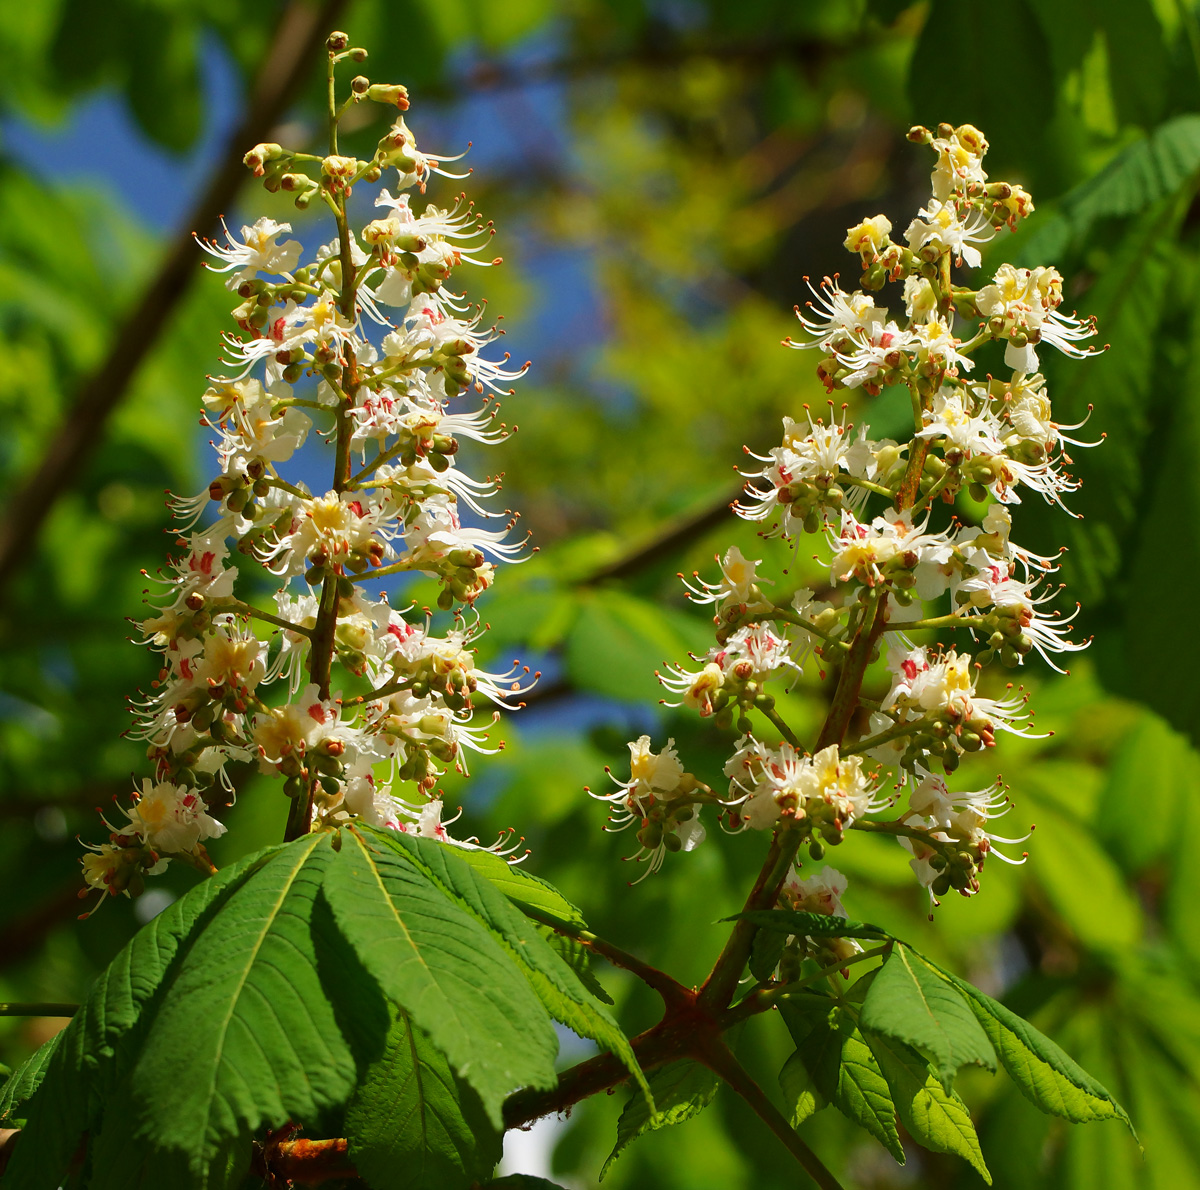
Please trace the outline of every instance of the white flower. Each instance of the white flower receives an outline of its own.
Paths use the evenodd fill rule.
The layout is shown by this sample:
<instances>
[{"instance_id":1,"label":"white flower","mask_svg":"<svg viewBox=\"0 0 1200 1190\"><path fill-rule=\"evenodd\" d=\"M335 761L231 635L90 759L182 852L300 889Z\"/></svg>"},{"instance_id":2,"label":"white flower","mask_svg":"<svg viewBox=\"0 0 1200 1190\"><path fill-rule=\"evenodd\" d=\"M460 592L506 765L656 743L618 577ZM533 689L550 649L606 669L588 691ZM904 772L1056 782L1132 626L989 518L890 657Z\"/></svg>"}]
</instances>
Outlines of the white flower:
<instances>
[{"instance_id":1,"label":"white flower","mask_svg":"<svg viewBox=\"0 0 1200 1190\"><path fill-rule=\"evenodd\" d=\"M690 600L700 604L716 604L718 613L733 608L742 613L769 609L772 605L758 588L758 583L772 581L760 579L755 570L762 562L758 560L750 561L745 558L738 547L732 546L727 551L723 559L718 559L721 570L721 580L714 585L699 579L698 573L694 573L695 585L683 581Z\"/></svg>"},{"instance_id":2,"label":"white flower","mask_svg":"<svg viewBox=\"0 0 1200 1190\"><path fill-rule=\"evenodd\" d=\"M1005 262L998 269L993 282L980 290L977 296L977 306L996 334L1009 340L1005 355L1005 364L1021 375L1037 372L1038 361L1035 346L1040 341L1048 342L1066 354L1080 359L1095 350L1074 347L1075 343L1095 334L1094 322L1060 314L1058 308L1062 300L1062 278L1056 269L1047 266L1023 270Z\"/></svg>"},{"instance_id":3,"label":"white flower","mask_svg":"<svg viewBox=\"0 0 1200 1190\"><path fill-rule=\"evenodd\" d=\"M264 215L251 226L243 226L241 243L231 236L223 218L221 222L226 239L226 246L197 238L197 242L205 251L225 262L224 267L209 266L214 272L223 273L238 269L225 282L227 289L236 289L245 281L252 279L261 271L290 277L299 260L303 246L296 240L287 240L282 245L275 242L280 234L292 231L290 223L278 223Z\"/></svg>"},{"instance_id":4,"label":"white flower","mask_svg":"<svg viewBox=\"0 0 1200 1190\"><path fill-rule=\"evenodd\" d=\"M132 808L124 811L134 832L156 851L170 853L192 852L202 839L218 837L225 833L226 827L208 814L205 801L196 790L168 782L153 782L147 779L143 783Z\"/></svg>"},{"instance_id":5,"label":"white flower","mask_svg":"<svg viewBox=\"0 0 1200 1190\"><path fill-rule=\"evenodd\" d=\"M994 236L995 230L990 221L978 211L971 210L965 219L961 217L954 202L942 202L934 197L910 224L904 236L914 253L934 261L947 249L960 264L964 259L970 268L978 267L982 257L974 244L987 242ZM931 250L926 256L925 249Z\"/></svg>"}]
</instances>

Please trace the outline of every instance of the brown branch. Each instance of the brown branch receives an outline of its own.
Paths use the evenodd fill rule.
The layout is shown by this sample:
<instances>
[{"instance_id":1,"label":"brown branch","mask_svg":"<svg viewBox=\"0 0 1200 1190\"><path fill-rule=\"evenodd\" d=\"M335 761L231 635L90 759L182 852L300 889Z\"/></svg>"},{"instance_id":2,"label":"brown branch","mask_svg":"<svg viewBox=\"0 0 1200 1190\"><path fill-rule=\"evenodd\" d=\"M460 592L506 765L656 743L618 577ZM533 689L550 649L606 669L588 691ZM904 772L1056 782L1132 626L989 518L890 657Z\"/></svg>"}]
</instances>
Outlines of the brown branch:
<instances>
[{"instance_id":1,"label":"brown branch","mask_svg":"<svg viewBox=\"0 0 1200 1190\"><path fill-rule=\"evenodd\" d=\"M320 6L293 0L284 11L257 77L244 118L231 136L224 157L183 226L154 279L120 327L106 357L94 373L82 382L73 405L34 472L9 501L0 529L0 592L30 555L42 525L59 498L78 479L81 469L103 438L104 423L123 397L134 374L159 338L169 318L186 293L201 257L190 233L209 231L234 200L246 174L241 158L248 148L267 139L301 85L327 32L334 24L346 0L325 0Z\"/></svg>"}]
</instances>

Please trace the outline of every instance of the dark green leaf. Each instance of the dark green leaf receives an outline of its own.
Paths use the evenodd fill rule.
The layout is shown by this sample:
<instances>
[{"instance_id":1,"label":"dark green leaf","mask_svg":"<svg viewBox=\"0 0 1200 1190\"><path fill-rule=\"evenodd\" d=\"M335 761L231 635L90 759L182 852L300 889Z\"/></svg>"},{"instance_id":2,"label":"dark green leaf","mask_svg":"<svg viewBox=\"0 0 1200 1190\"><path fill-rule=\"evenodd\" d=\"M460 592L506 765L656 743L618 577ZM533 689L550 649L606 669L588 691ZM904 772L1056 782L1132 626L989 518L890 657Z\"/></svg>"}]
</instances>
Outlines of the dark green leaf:
<instances>
[{"instance_id":1,"label":"dark green leaf","mask_svg":"<svg viewBox=\"0 0 1200 1190\"><path fill-rule=\"evenodd\" d=\"M501 1136L491 1127L474 1092L455 1077L443 1055L398 1010L394 1015L383 1056L366 1070L347 1108L345 1125L352 1160L361 1177L375 1190L459 1190L490 1173L501 1156Z\"/></svg>"},{"instance_id":2,"label":"dark green leaf","mask_svg":"<svg viewBox=\"0 0 1200 1190\"><path fill-rule=\"evenodd\" d=\"M236 1137L245 1137L264 1125L277 1127L291 1119L311 1119L324 1109L344 1103L355 1083L356 1066L319 977L312 933L314 905L333 854L328 835L308 835L280 849L226 900L183 958L151 1025L130 1080L136 1133L150 1145L184 1161L197 1185L221 1185L218 1157Z\"/></svg>"},{"instance_id":3,"label":"dark green leaf","mask_svg":"<svg viewBox=\"0 0 1200 1190\"><path fill-rule=\"evenodd\" d=\"M909 1044L930 1057L938 1071L944 1090L949 1093L956 1069L965 1064L977 1064L995 1070L995 1055L974 1014L958 991L905 946L896 946L871 985L861 1009L861 1027Z\"/></svg>"},{"instance_id":4,"label":"dark green leaf","mask_svg":"<svg viewBox=\"0 0 1200 1190\"><path fill-rule=\"evenodd\" d=\"M761 929L754 935L749 962L749 968L753 977L761 983L771 979L779 963L788 935L781 930Z\"/></svg>"},{"instance_id":5,"label":"dark green leaf","mask_svg":"<svg viewBox=\"0 0 1200 1190\"><path fill-rule=\"evenodd\" d=\"M29 1103L23 1141L9 1162L6 1184L34 1190L57 1188L85 1131L95 1130L113 1090L133 1062L146 1029L142 1017L168 979L178 955L186 951L195 928L280 849L272 847L219 872L190 891L143 927L94 983L80 1009L57 1038L55 1048L45 1065L42 1081Z\"/></svg>"},{"instance_id":6,"label":"dark green leaf","mask_svg":"<svg viewBox=\"0 0 1200 1190\"><path fill-rule=\"evenodd\" d=\"M1000 161L1012 161L1027 143L1025 128L1044 125L1053 112L1056 89L1045 82L1053 76L1049 50L1043 33L1026 0L1017 0L1000 8L991 5L962 3L958 0L933 0L914 54L907 86L915 120L933 127L939 122L976 124L986 132ZM975 49L982 46L1009 66L1008 84L1001 95L973 60ZM927 67L949 44L973 49L946 59L935 70Z\"/></svg>"},{"instance_id":7,"label":"dark green leaf","mask_svg":"<svg viewBox=\"0 0 1200 1190\"><path fill-rule=\"evenodd\" d=\"M513 961L518 965L550 1014L582 1037L590 1038L614 1053L632 1073L645 1094L649 1094L644 1076L626 1037L605 1007L589 992L572 969L545 942L534 925L476 869L461 861L456 849L431 841L392 832L372 831L370 837L419 866L422 872L463 909L471 914L501 941ZM562 899L549 885L538 890L543 897L549 892Z\"/></svg>"},{"instance_id":8,"label":"dark green leaf","mask_svg":"<svg viewBox=\"0 0 1200 1190\"><path fill-rule=\"evenodd\" d=\"M19 1107L33 1096L45 1076L47 1066L59 1044L63 1034L60 1032L45 1043L14 1070L10 1072L0 1091L0 1124L14 1115L14 1109Z\"/></svg>"},{"instance_id":9,"label":"dark green leaf","mask_svg":"<svg viewBox=\"0 0 1200 1190\"><path fill-rule=\"evenodd\" d=\"M878 927L865 923L847 920L838 916L803 912L785 909L753 910L724 919L730 921L741 919L748 920L761 929L781 932L787 935L814 937L844 937L886 940L891 936Z\"/></svg>"},{"instance_id":10,"label":"dark green leaf","mask_svg":"<svg viewBox=\"0 0 1200 1190\"><path fill-rule=\"evenodd\" d=\"M601 1181L614 1160L633 1140L647 1132L685 1121L696 1115L709 1105L715 1095L719 1080L716 1075L701 1063L686 1059L670 1063L652 1072L648 1078L657 1111L652 1115L643 1096L635 1093L628 1100L618 1120L616 1142L600 1173Z\"/></svg>"},{"instance_id":11,"label":"dark green leaf","mask_svg":"<svg viewBox=\"0 0 1200 1190\"><path fill-rule=\"evenodd\" d=\"M971 1116L961 1098L953 1091L947 1093L928 1063L915 1051L897 1040L864 1030L865 1039L891 1091L891 1096L901 1120L916 1141L930 1150L959 1156L971 1164L989 1186L992 1180L983 1158Z\"/></svg>"},{"instance_id":12,"label":"dark green leaf","mask_svg":"<svg viewBox=\"0 0 1200 1190\"><path fill-rule=\"evenodd\" d=\"M508 1094L523 1086L553 1086L557 1042L547 1014L496 935L458 905L404 854L391 847L369 844L356 832L343 832L341 847L329 867L324 891L338 925L386 996L408 1012L411 1020L446 1056L451 1067L479 1093L489 1118L497 1128L501 1125L500 1106Z\"/></svg>"}]
</instances>

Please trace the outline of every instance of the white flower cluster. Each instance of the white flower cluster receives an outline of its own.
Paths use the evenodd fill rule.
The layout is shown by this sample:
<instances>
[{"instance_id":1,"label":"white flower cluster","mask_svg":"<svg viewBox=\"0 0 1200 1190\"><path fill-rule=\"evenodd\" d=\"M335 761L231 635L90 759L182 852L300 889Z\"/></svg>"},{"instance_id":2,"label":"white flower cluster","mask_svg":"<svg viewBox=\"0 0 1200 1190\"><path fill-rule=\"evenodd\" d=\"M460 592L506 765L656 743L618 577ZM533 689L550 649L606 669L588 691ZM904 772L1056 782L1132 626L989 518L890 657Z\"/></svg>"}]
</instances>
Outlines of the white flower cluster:
<instances>
[{"instance_id":1,"label":"white flower cluster","mask_svg":"<svg viewBox=\"0 0 1200 1190\"><path fill-rule=\"evenodd\" d=\"M693 817L656 817L654 798L672 801L685 787L689 815L708 801L728 830L771 830L818 859L851 828L891 834L910 852L917 877L935 899L952 888L968 895L978 890L978 871L995 843L1018 843L990 832L989 821L1009 808L999 784L982 792L953 792L935 768L951 775L964 755L994 747L997 733L1031 735L1024 695L995 686L985 666L1020 666L1032 652L1057 671L1057 657L1084 647L1069 637L1070 620L1050 607L1059 591L1048 584L1057 564L1012 542L1012 509L1027 490L1060 507L1077 485L1065 471L1067 445L1080 445L1054 417L1036 352L1045 344L1076 357L1094 325L1061 312L1062 279L1053 268L1019 269L1003 263L978 291L953 280L953 269L982 265L981 247L1034 210L1028 193L1007 183L989 183L981 165L987 144L977 128L942 126L909 134L937 152L931 198L896 244L885 216L875 216L850 229L844 245L862 259L862 289L849 293L827 277L797 316L810 338L792 347L816 347L823 355L816 371L828 388L878 393L887 385L904 385L911 397L914 427L909 441L875 440L841 414L784 421L782 443L757 459L737 511L765 536L812 534L823 543L829 574L818 599L808 588L776 602L757 562L730 548L715 583L694 576L685 585L693 601L714 606L717 643L692 666L673 666L659 677L674 701L738 735L725 770L728 792L699 789L670 748L656 758L645 736L636 747L634 780L604 798L614 805L613 827L641 823L642 858L662 863L661 829L685 829L688 849L703 835ZM810 667L830 686L830 713L813 747L806 749L780 714L771 682L792 683ZM838 914L845 879L831 869L807 881L790 876L778 894L793 907ZM860 696L868 665L882 654L890 683L870 701ZM895 318L875 295L889 281L902 282L905 317ZM962 493L985 510L969 525L947 509ZM995 347L986 380L973 379L975 356L1001 342L1005 379ZM906 632L956 631L955 644L914 644ZM909 808L891 822L877 817L906 791ZM637 773L660 771L670 756L666 783L644 785Z\"/></svg>"},{"instance_id":2,"label":"white flower cluster","mask_svg":"<svg viewBox=\"0 0 1200 1190\"><path fill-rule=\"evenodd\" d=\"M381 191L375 204L383 213L354 235L344 203L354 185L396 167L400 190L424 185L444 159L425 156L399 117L370 160L292 153L277 145L258 145L245 160L269 188L294 191L301 207L318 194L337 216L338 236L306 262L288 224L264 218L221 243L204 243L240 303L233 312L239 333L225 335L225 356L235 375L213 380L203 396L204 424L213 431L218 473L198 497L172 500L181 534L157 611L142 624L145 643L162 656L151 694L135 704L136 735L146 741L157 778L143 782L123 823L83 859L86 882L109 893L140 890L142 876L173 855L206 869L203 841L225 832L211 812L233 800L232 762L281 776L293 803L289 834L349 819L447 839L435 782L448 765L466 770L465 750L491 751L473 712L479 698L499 705L523 692L520 669L496 675L477 668L474 646L481 628L470 605L494 581L496 561L515 558L522 545L505 540L513 522L484 505L498 484L471 478L457 464L461 439L492 445L508 437L493 396L524 372L488 355L497 333L447 283L458 265L500 263L477 255L493 232L461 197L451 209L414 210L407 194ZM450 629L435 634L428 611L418 619L363 590L355 580L419 571L439 580L439 608L456 611ZM333 444L334 465L329 490L315 492L280 471L313 433ZM238 555L254 561L278 589L270 610L237 599ZM404 88L375 86L354 96L408 107ZM450 410L463 394L483 397L476 409ZM334 684L341 669L356 696L342 696ZM500 531L480 527L491 516L506 520Z\"/></svg>"}]
</instances>

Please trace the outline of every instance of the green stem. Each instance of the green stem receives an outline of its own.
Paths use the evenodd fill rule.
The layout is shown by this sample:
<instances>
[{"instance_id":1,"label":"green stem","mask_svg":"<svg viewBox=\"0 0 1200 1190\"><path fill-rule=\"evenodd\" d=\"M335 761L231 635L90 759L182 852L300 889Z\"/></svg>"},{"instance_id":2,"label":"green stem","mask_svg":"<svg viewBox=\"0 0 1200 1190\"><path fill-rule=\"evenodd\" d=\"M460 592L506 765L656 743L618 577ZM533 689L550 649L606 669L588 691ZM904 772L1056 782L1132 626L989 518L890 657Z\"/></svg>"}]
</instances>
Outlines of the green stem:
<instances>
[{"instance_id":1,"label":"green stem","mask_svg":"<svg viewBox=\"0 0 1200 1190\"><path fill-rule=\"evenodd\" d=\"M770 709L759 708L765 716L780 732L784 739L796 749L803 752L803 745L795 733L774 708Z\"/></svg>"},{"instance_id":2,"label":"green stem","mask_svg":"<svg viewBox=\"0 0 1200 1190\"><path fill-rule=\"evenodd\" d=\"M915 502L912 507L912 512L914 516L931 504L933 500L951 481L957 473L957 467L947 467L946 470L930 488L925 495Z\"/></svg>"},{"instance_id":3,"label":"green stem","mask_svg":"<svg viewBox=\"0 0 1200 1190\"><path fill-rule=\"evenodd\" d=\"M222 602L219 611L236 611L272 624L286 631L293 632L312 638L315 629L302 626L265 611L239 600L231 598Z\"/></svg>"},{"instance_id":4,"label":"green stem","mask_svg":"<svg viewBox=\"0 0 1200 1190\"><path fill-rule=\"evenodd\" d=\"M951 613L946 615L914 621L900 622L886 625L883 631L900 631L907 632L911 630L926 629L970 627L971 618L963 616L957 613Z\"/></svg>"},{"instance_id":5,"label":"green stem","mask_svg":"<svg viewBox=\"0 0 1200 1190\"><path fill-rule=\"evenodd\" d=\"M916 732L923 725L923 720L902 722L875 735L859 741L851 747L842 747L839 753L843 756L847 756L865 752L890 741Z\"/></svg>"},{"instance_id":6,"label":"green stem","mask_svg":"<svg viewBox=\"0 0 1200 1190\"><path fill-rule=\"evenodd\" d=\"M849 484L885 497L890 501L895 498L895 492L891 489L868 480L842 473L838 478L839 484Z\"/></svg>"}]
</instances>

